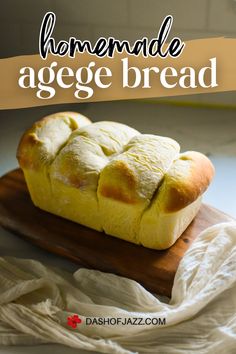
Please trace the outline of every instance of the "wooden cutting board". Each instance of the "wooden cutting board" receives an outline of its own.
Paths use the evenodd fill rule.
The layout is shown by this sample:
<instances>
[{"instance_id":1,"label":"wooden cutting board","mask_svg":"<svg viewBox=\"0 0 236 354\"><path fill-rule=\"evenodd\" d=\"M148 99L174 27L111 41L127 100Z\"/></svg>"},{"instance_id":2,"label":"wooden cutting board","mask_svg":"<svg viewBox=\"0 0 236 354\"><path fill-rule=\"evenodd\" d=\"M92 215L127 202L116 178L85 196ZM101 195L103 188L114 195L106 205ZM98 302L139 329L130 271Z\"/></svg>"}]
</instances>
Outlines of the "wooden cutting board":
<instances>
[{"instance_id":1,"label":"wooden cutting board","mask_svg":"<svg viewBox=\"0 0 236 354\"><path fill-rule=\"evenodd\" d=\"M174 245L167 250L161 251L150 250L104 234L43 211L35 207L31 201L24 178L22 171L17 169L0 178L0 224L5 228L19 235L32 243L53 253L66 257L75 262L88 268L92 268L125 276L135 280L139 282L148 289L159 294L170 296L174 278L179 262L188 248L200 232L206 228L217 223L227 221L232 221L233 219L225 214L209 206L203 204L198 214L192 223Z\"/></svg>"}]
</instances>

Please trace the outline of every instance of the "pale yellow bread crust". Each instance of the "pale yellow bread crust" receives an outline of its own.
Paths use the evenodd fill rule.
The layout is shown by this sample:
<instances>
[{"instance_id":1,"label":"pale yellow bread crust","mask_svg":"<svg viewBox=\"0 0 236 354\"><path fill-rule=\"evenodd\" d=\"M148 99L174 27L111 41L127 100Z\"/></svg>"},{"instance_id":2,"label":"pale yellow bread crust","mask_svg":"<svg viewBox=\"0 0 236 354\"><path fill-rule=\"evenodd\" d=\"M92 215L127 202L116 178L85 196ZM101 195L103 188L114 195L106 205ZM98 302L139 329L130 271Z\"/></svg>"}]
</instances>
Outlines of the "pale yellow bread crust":
<instances>
[{"instance_id":1,"label":"pale yellow bread crust","mask_svg":"<svg viewBox=\"0 0 236 354\"><path fill-rule=\"evenodd\" d=\"M41 166L50 163L57 153L60 148L66 143L71 133L75 130L86 125L91 124L90 120L81 114L74 112L60 112L45 117L38 121L24 133L20 141L17 151L17 157L19 164L22 169L30 169L39 170ZM50 133L52 133L51 142L50 139Z\"/></svg>"},{"instance_id":2,"label":"pale yellow bread crust","mask_svg":"<svg viewBox=\"0 0 236 354\"><path fill-rule=\"evenodd\" d=\"M120 123L112 122L99 122L91 124L90 120L80 114L73 112L63 112L49 116L34 124L34 126L25 133L20 143L17 154L21 168L22 167L31 197L34 204L42 209L82 224L100 231L102 230L97 197L97 186L100 172L113 156L111 155L120 153L133 136L140 134L137 130Z\"/></svg>"},{"instance_id":3,"label":"pale yellow bread crust","mask_svg":"<svg viewBox=\"0 0 236 354\"><path fill-rule=\"evenodd\" d=\"M132 240L132 242L138 243L138 230L142 214L149 204L152 199L153 195L160 184L166 172L179 154L179 144L174 140L169 138L146 134L141 134L131 139L124 149L123 153L116 156L105 166L101 173L97 192L103 228L106 233L124 239Z\"/></svg>"},{"instance_id":4,"label":"pale yellow bread crust","mask_svg":"<svg viewBox=\"0 0 236 354\"><path fill-rule=\"evenodd\" d=\"M156 249L165 249L171 247L181 235L196 215L200 207L202 195L212 180L214 173L214 167L208 158L204 155L198 152L189 151L181 154L173 163L171 167L167 172L159 189L157 189L149 206L144 212L141 219L139 228L138 237L139 243L146 247Z\"/></svg>"},{"instance_id":5,"label":"pale yellow bread crust","mask_svg":"<svg viewBox=\"0 0 236 354\"><path fill-rule=\"evenodd\" d=\"M132 138L125 148L123 153L114 157L109 164L107 164L101 174L98 194L104 197L109 198L129 204L134 204L152 199L153 194L158 187L165 173L179 153L180 148L178 143L170 138L147 134L142 134L133 138Z\"/></svg>"},{"instance_id":6,"label":"pale yellow bread crust","mask_svg":"<svg viewBox=\"0 0 236 354\"><path fill-rule=\"evenodd\" d=\"M106 122L91 123L89 119L75 112L60 112L44 118L35 124L25 132L20 142L17 152L17 158L24 173L31 197L35 205L42 209L106 233L150 248L163 249L170 247L194 218L200 206L202 195L212 180L214 173L214 167L208 158L200 153L191 151L179 154L179 147L178 143L169 138L141 134L134 129L120 123Z\"/></svg>"},{"instance_id":7,"label":"pale yellow bread crust","mask_svg":"<svg viewBox=\"0 0 236 354\"><path fill-rule=\"evenodd\" d=\"M100 173L112 158L114 154L116 155L123 151L124 146L129 142L132 137L138 135L138 131L123 124L112 122L97 122L77 130L72 133L66 145L64 146L56 157L52 164L50 173L53 178L61 181L70 186L83 189L84 190L90 185L96 193L97 187L97 182ZM101 139L101 135L103 135L103 139Z\"/></svg>"},{"instance_id":8,"label":"pale yellow bread crust","mask_svg":"<svg viewBox=\"0 0 236 354\"><path fill-rule=\"evenodd\" d=\"M52 163L61 149L67 142L72 132L78 128L92 123L88 118L87 118L78 113L72 112L60 112L48 116L35 123L32 127L25 132L18 147L17 153L17 157L20 166L23 170L25 178L33 203L40 208L49 212L56 213L56 201L53 194L50 176L50 167Z\"/></svg>"}]
</instances>

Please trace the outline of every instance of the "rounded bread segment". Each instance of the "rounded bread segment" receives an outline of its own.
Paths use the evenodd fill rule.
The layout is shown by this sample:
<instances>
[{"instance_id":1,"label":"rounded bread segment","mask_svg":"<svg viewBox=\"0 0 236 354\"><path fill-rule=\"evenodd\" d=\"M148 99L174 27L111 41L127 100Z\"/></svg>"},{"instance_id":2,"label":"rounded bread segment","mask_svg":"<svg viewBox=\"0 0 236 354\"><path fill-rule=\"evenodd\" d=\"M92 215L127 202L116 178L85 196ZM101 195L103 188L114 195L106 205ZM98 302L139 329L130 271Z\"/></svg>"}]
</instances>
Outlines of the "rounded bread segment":
<instances>
[{"instance_id":1,"label":"rounded bread segment","mask_svg":"<svg viewBox=\"0 0 236 354\"><path fill-rule=\"evenodd\" d=\"M158 196L163 212L168 213L172 213L184 208L195 201L200 196L205 192L213 178L215 172L214 167L210 160L202 153L193 151L188 151L180 154L179 158L175 161L165 177L164 182L160 189Z\"/></svg>"},{"instance_id":2,"label":"rounded bread segment","mask_svg":"<svg viewBox=\"0 0 236 354\"><path fill-rule=\"evenodd\" d=\"M198 152L191 151L180 154L179 158L174 161L171 167L166 173L162 184L155 194L151 203L147 209L143 214L140 224L139 233L139 242L146 247L157 249L165 249L170 247L184 231L196 215L199 209L202 195L209 185L214 175L214 168L210 160L204 155Z\"/></svg>"},{"instance_id":3,"label":"rounded bread segment","mask_svg":"<svg viewBox=\"0 0 236 354\"><path fill-rule=\"evenodd\" d=\"M114 157L105 167L102 171L100 176L98 188L98 198L103 228L106 233L118 237L137 243L137 233L142 213L149 204L153 195L160 184L166 172L169 168L173 161L178 155L180 147L178 143L172 139L153 135L146 135L142 134L133 138L126 146L123 153Z\"/></svg>"},{"instance_id":4,"label":"rounded bread segment","mask_svg":"<svg viewBox=\"0 0 236 354\"><path fill-rule=\"evenodd\" d=\"M92 124L92 125L81 128L70 136L72 140L77 135L86 137L96 142L101 147L103 151L106 156L110 156L116 153L121 153L123 150L125 145L135 136L141 134L137 130L128 126L124 124L119 123L110 121L104 121L98 122Z\"/></svg>"},{"instance_id":5,"label":"rounded bread segment","mask_svg":"<svg viewBox=\"0 0 236 354\"><path fill-rule=\"evenodd\" d=\"M136 130L120 123L108 122L99 122L77 130L71 134L70 138L65 147L63 147L53 162L50 168L50 177L53 195L55 200L55 213L85 225L101 231L102 227L97 197L97 189L99 177L102 170L112 158L113 154L116 154L123 150L125 144L135 135L140 134Z\"/></svg>"},{"instance_id":6,"label":"rounded bread segment","mask_svg":"<svg viewBox=\"0 0 236 354\"><path fill-rule=\"evenodd\" d=\"M92 123L90 120L81 114L74 112L60 112L48 116L38 121L29 129L25 132L21 139L17 152L17 158L22 169L29 169L38 170L42 167L50 164L58 152L67 141L71 134L74 130Z\"/></svg>"},{"instance_id":7,"label":"rounded bread segment","mask_svg":"<svg viewBox=\"0 0 236 354\"><path fill-rule=\"evenodd\" d=\"M99 144L93 140L83 136L78 135L70 139L66 146L63 148L53 162L50 168L50 173L51 181L56 180L60 181L68 186L84 190L89 188L95 191L97 190L97 183L100 172L109 161L108 157L104 153Z\"/></svg>"},{"instance_id":8,"label":"rounded bread segment","mask_svg":"<svg viewBox=\"0 0 236 354\"><path fill-rule=\"evenodd\" d=\"M120 153L132 137L140 134L138 131L123 124L111 122L98 122L79 129L72 133L66 145L61 150L51 166L51 178L59 180L73 187L85 189L89 185L93 190L97 190L97 182L100 172L113 157L112 155Z\"/></svg>"},{"instance_id":9,"label":"rounded bread segment","mask_svg":"<svg viewBox=\"0 0 236 354\"><path fill-rule=\"evenodd\" d=\"M52 192L49 174L49 169L52 162L60 150L66 143L74 130L85 125L91 124L91 121L87 118L80 114L75 112L60 112L48 116L35 123L32 127L25 132L18 147L17 156L20 166L23 170L24 174L31 197L34 204L42 209L54 213L54 198Z\"/></svg>"}]
</instances>

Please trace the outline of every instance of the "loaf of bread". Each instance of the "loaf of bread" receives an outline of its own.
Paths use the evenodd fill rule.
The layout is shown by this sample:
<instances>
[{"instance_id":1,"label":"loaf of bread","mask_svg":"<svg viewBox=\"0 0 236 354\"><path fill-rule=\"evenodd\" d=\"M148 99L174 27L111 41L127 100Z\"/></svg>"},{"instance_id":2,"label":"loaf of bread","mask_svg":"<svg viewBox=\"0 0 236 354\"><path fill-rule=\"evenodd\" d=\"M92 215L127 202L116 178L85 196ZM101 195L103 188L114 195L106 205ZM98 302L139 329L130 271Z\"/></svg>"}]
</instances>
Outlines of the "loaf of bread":
<instances>
[{"instance_id":1,"label":"loaf of bread","mask_svg":"<svg viewBox=\"0 0 236 354\"><path fill-rule=\"evenodd\" d=\"M180 154L180 146L175 140L165 137L147 134L141 134L136 130L124 124L106 121L94 123L80 114L73 112L63 112L48 116L37 122L28 130L24 134L18 147L17 157L24 174L33 203L42 209L99 231L103 231L107 234L153 249L165 249L171 246L189 225L199 210L202 195L207 188L214 174L213 165L207 157L200 153L191 151Z\"/></svg>"}]
</instances>

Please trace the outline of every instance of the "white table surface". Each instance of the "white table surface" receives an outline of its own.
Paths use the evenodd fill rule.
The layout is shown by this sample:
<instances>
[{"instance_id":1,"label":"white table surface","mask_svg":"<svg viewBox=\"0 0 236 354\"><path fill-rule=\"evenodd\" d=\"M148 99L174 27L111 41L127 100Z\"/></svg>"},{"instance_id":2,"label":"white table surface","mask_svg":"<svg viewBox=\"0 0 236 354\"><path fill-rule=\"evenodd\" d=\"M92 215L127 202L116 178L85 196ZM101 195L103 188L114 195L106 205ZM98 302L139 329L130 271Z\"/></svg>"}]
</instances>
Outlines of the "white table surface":
<instances>
[{"instance_id":1,"label":"white table surface","mask_svg":"<svg viewBox=\"0 0 236 354\"><path fill-rule=\"evenodd\" d=\"M70 110L82 111L94 120L118 120L131 125L143 131L160 134L168 135L177 139L185 149L202 151L209 154L216 168L216 177L204 197L204 201L236 218L236 190L235 183L236 161L236 111L221 111L192 109L126 102L118 102L116 103L104 103L69 107ZM1 175L17 166L15 156L16 148L20 136L27 126L47 112L53 112L68 109L68 107L46 107L33 109L0 112L0 175ZM46 263L66 269L72 272L76 270L77 266L71 262L58 256L53 255L34 246L0 227L0 257L4 255L36 259ZM31 353L35 354L54 350L58 354L78 354L87 353L86 351L68 348L60 345L52 345L5 347L0 347L0 354L15 354L22 353L27 354Z\"/></svg>"}]
</instances>

